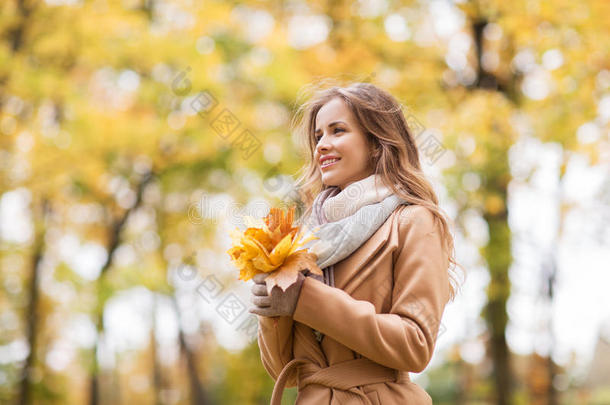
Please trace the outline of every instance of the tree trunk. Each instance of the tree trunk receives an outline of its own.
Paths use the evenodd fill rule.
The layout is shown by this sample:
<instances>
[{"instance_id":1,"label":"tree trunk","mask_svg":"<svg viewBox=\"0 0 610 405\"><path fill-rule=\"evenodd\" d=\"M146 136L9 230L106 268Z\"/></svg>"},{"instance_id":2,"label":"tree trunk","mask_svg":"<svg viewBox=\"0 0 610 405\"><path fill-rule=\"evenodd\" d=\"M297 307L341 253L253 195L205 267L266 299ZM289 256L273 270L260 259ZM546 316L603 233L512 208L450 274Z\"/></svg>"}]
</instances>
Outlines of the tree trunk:
<instances>
[{"instance_id":1,"label":"tree trunk","mask_svg":"<svg viewBox=\"0 0 610 405\"><path fill-rule=\"evenodd\" d=\"M31 375L37 359L37 345L39 318L38 304L39 300L39 285L40 267L43 256L44 248L44 239L46 231L46 222L49 210L49 203L44 197L39 206L34 205L33 210L35 221L35 237L33 249L33 255L31 263L31 275L29 287L29 298L26 310L26 326L25 333L29 348L29 352L26 358L22 373L17 403L20 405L25 405L32 402L31 395Z\"/></svg>"},{"instance_id":2,"label":"tree trunk","mask_svg":"<svg viewBox=\"0 0 610 405\"><path fill-rule=\"evenodd\" d=\"M553 331L552 307L554 300L555 285L557 274L557 262L559 242L560 237L563 231L564 217L564 200L562 194L562 181L565 175L566 163L566 155L562 154L557 191L557 197L556 199L558 203L557 212L558 228L551 244L548 256L548 266L544 274L545 278L544 286L549 308L547 315L547 332L550 338L549 354L547 358L547 371L548 375L547 400L547 405L558 405L559 401L558 392L553 383L557 374L557 368L552 358L553 351L555 347L556 340Z\"/></svg>"},{"instance_id":3,"label":"tree trunk","mask_svg":"<svg viewBox=\"0 0 610 405\"><path fill-rule=\"evenodd\" d=\"M181 352L186 361L187 370L191 395L191 405L211 405L203 386L199 380L198 373L196 355L191 349L186 341L184 333L181 327L181 315L176 300L175 295L172 295L172 300L173 306L178 322L178 335Z\"/></svg>"},{"instance_id":4,"label":"tree trunk","mask_svg":"<svg viewBox=\"0 0 610 405\"><path fill-rule=\"evenodd\" d=\"M178 337L181 354L185 360L189 382L190 396L190 403L193 405L212 405L210 398L199 378L199 374L197 364L197 358L196 354L187 343L185 335L182 329L181 314L175 294L174 289L168 298L171 298L172 307L176 316L178 328ZM165 216L163 210L157 207L157 220L159 229L166 229L165 225ZM160 233L161 244L159 250L163 252L166 245L165 236ZM165 268L168 269L168 263L164 261Z\"/></svg>"},{"instance_id":5,"label":"tree trunk","mask_svg":"<svg viewBox=\"0 0 610 405\"><path fill-rule=\"evenodd\" d=\"M506 306L511 289L508 273L512 261L511 250L511 232L508 223L507 195L510 170L507 149L504 153L502 163L494 162L494 168L486 172L486 180L489 196L494 197L500 197L503 207L499 212L485 212L484 216L489 228L490 239L487 245L483 250L483 255L487 263L490 275L490 281L487 291L487 304L483 311L483 315L490 335L488 346L488 354L491 358L493 366L492 374L495 396L495 403L499 405L508 405L513 403L512 395L513 381L510 358L510 352L506 340L506 328L508 321ZM477 60L477 77L473 87L477 89L482 89L501 93L516 105L518 101L514 88L515 77L504 83L493 74L483 69L482 58L484 52L483 35L485 29L489 22L486 18L481 17L471 22L473 38Z\"/></svg>"},{"instance_id":6,"label":"tree trunk","mask_svg":"<svg viewBox=\"0 0 610 405\"><path fill-rule=\"evenodd\" d=\"M146 173L137 186L136 195L136 201L133 206L126 210L121 217L116 220L111 226L109 238L108 253L106 260L101 269L100 275L96 281L96 290L98 306L95 311L94 320L97 332L97 336L94 345L89 388L90 389L89 402L90 405L99 405L99 368L98 357L100 340L104 333L103 316L104 307L100 294L101 285L108 271L112 264L112 259L113 255L120 244L120 237L129 215L140 207L142 200L142 194L144 189L153 177L153 173Z\"/></svg>"},{"instance_id":7,"label":"tree trunk","mask_svg":"<svg viewBox=\"0 0 610 405\"><path fill-rule=\"evenodd\" d=\"M151 319L152 320L151 325L150 341L151 347L152 367L153 373L152 377L153 381L154 399L154 403L157 405L163 405L164 403L162 396L162 391L164 387L164 384L161 366L158 360L156 335L155 334L157 320L156 316L157 306L157 298L156 293L153 292L153 301Z\"/></svg>"},{"instance_id":8,"label":"tree trunk","mask_svg":"<svg viewBox=\"0 0 610 405\"><path fill-rule=\"evenodd\" d=\"M496 396L495 400L498 405L507 405L512 403L512 376L510 360L510 353L506 341L505 335L508 319L506 305L510 292L510 281L508 275L508 271L510 264L511 233L507 221L507 212L505 208L500 214L492 216L486 213L485 218L489 226L490 241L484 249L484 256L487 262L491 278L487 291L488 302L484 311L484 316L490 335L488 350L493 363L493 377Z\"/></svg>"}]
</instances>

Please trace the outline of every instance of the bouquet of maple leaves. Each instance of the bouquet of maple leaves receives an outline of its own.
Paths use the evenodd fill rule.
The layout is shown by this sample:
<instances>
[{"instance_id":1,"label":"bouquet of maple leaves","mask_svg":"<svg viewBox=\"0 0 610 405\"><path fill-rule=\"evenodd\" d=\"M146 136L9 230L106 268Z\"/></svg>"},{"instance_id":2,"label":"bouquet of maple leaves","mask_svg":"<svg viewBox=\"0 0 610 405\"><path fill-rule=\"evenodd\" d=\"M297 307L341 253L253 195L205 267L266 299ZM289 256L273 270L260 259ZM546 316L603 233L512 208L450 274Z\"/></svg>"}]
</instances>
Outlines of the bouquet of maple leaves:
<instances>
[{"instance_id":1,"label":"bouquet of maple leaves","mask_svg":"<svg viewBox=\"0 0 610 405\"><path fill-rule=\"evenodd\" d=\"M314 274L323 275L322 271L316 263L317 255L305 249L296 250L317 236L312 235L306 236L300 227L293 227L294 214L295 206L289 209L287 214L279 208L271 208L269 214L261 221L248 216L243 217L248 227L243 233L238 228L230 232L233 244L227 252L236 266L239 270L239 279L245 281L249 280L259 273L271 273L265 279L269 296L275 284L285 291L288 287L297 281L299 271L307 269Z\"/></svg>"}]
</instances>

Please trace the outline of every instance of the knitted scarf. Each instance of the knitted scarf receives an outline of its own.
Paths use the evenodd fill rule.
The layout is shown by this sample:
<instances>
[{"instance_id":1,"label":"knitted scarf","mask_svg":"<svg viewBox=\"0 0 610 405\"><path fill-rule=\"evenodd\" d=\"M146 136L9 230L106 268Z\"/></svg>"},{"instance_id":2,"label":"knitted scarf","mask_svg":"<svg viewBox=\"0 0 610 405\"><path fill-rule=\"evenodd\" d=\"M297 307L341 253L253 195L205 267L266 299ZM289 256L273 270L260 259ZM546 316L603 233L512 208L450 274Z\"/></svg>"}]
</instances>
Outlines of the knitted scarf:
<instances>
[{"instance_id":1,"label":"knitted scarf","mask_svg":"<svg viewBox=\"0 0 610 405\"><path fill-rule=\"evenodd\" d=\"M347 257L371 237L399 205L409 203L400 198L384 185L379 175L373 174L365 178L352 183L342 190L336 186L329 187L318 194L313 203L311 215L303 223L318 238L308 242L303 246L318 256L317 263L324 273L324 282L328 285L334 286L334 264Z\"/></svg>"}]
</instances>

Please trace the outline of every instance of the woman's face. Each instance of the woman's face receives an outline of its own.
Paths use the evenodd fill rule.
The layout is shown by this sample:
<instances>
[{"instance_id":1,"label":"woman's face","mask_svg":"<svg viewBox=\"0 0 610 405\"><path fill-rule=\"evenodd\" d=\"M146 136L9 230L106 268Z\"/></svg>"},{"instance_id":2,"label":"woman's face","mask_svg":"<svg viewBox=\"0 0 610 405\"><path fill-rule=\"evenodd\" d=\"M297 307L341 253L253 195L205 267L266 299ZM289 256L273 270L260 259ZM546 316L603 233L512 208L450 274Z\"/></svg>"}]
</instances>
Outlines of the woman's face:
<instances>
[{"instance_id":1,"label":"woman's face","mask_svg":"<svg viewBox=\"0 0 610 405\"><path fill-rule=\"evenodd\" d=\"M333 98L318 111L316 118L315 135L318 142L314 152L314 159L321 171L323 185L337 186L342 190L353 182L363 179L374 173L374 171L369 162L370 156L370 148L365 135L358 126L352 113L341 98ZM329 157L339 159L333 163Z\"/></svg>"}]
</instances>

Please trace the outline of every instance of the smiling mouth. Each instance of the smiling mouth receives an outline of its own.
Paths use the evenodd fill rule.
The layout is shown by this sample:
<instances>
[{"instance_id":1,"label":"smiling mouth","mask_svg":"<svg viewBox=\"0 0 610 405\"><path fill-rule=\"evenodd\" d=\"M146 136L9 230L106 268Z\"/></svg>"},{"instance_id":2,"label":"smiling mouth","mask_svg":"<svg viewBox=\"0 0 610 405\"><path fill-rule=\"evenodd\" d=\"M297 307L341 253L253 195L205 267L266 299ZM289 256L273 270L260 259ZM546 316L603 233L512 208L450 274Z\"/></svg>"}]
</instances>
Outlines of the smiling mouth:
<instances>
[{"instance_id":1,"label":"smiling mouth","mask_svg":"<svg viewBox=\"0 0 610 405\"><path fill-rule=\"evenodd\" d=\"M333 165L339 161L341 159L329 159L325 161L324 162L321 166L322 169Z\"/></svg>"}]
</instances>

